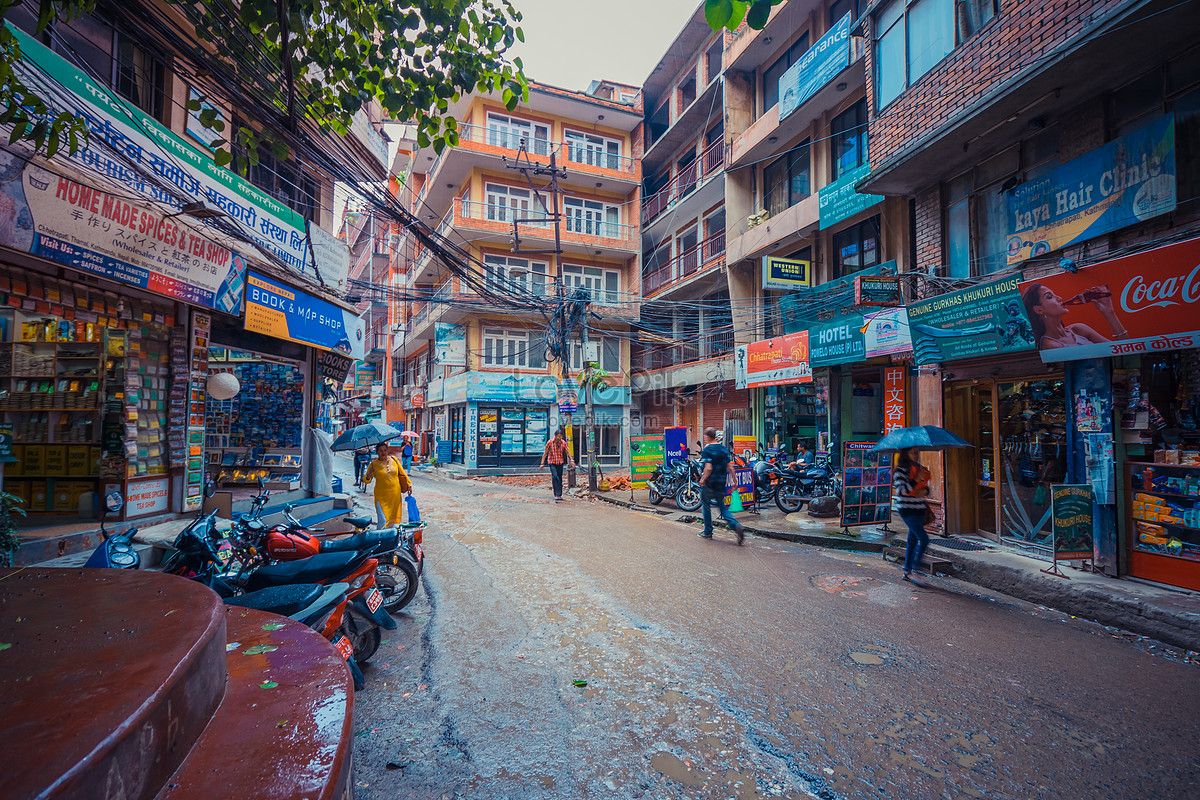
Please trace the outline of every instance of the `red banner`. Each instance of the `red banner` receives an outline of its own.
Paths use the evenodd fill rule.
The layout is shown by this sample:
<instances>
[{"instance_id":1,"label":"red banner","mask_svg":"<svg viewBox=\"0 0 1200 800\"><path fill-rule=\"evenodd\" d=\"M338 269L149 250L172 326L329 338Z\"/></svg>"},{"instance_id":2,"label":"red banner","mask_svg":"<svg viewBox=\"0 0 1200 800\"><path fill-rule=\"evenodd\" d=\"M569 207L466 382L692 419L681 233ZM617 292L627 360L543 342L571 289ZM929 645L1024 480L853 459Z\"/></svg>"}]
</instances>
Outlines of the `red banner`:
<instances>
[{"instance_id":1,"label":"red banner","mask_svg":"<svg viewBox=\"0 0 1200 800\"><path fill-rule=\"evenodd\" d=\"M1021 283L1019 288L1042 360L1049 362L1200 347L1200 239L1195 239L1096 264L1074 273L1061 273Z\"/></svg>"},{"instance_id":2,"label":"red banner","mask_svg":"<svg viewBox=\"0 0 1200 800\"><path fill-rule=\"evenodd\" d=\"M884 369L884 401L883 405L884 423L884 435L906 426L906 367L889 367Z\"/></svg>"},{"instance_id":3,"label":"red banner","mask_svg":"<svg viewBox=\"0 0 1200 800\"><path fill-rule=\"evenodd\" d=\"M799 332L752 343L744 348L744 359L739 352L737 368L744 371L745 386L749 388L812 382L812 370L809 361L809 350L808 331Z\"/></svg>"}]
</instances>

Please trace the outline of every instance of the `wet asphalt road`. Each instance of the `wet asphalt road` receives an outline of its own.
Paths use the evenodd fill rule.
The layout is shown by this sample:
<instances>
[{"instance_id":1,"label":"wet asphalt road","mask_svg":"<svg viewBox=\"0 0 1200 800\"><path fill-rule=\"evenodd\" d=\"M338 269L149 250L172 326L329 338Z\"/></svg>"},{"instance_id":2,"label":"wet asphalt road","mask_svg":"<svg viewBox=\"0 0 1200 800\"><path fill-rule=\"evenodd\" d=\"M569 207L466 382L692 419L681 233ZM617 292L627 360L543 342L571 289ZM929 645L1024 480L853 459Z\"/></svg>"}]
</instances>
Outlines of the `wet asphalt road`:
<instances>
[{"instance_id":1,"label":"wet asphalt road","mask_svg":"<svg viewBox=\"0 0 1200 800\"><path fill-rule=\"evenodd\" d=\"M825 551L750 537L741 549L727 530L705 542L694 528L594 501L550 502L549 491L417 477L416 493L429 526L423 587L365 670L369 686L355 698L355 785L358 800L401 798L942 798L1183 798L1200 796L1200 670L1163 646L942 578L928 590L903 582L897 569L874 555Z\"/></svg>"}]
</instances>

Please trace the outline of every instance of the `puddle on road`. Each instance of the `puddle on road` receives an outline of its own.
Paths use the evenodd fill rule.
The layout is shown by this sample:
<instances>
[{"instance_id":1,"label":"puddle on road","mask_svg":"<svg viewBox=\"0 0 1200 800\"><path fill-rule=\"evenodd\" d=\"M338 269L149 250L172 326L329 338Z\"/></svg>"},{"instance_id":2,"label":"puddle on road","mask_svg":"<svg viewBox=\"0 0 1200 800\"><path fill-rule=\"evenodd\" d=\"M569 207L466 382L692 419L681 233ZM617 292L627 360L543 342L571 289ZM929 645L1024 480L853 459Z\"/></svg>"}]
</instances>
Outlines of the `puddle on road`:
<instances>
[{"instance_id":1,"label":"puddle on road","mask_svg":"<svg viewBox=\"0 0 1200 800\"><path fill-rule=\"evenodd\" d=\"M864 652L850 652L850 658L857 663L863 665L883 665L884 659L877 654Z\"/></svg>"}]
</instances>

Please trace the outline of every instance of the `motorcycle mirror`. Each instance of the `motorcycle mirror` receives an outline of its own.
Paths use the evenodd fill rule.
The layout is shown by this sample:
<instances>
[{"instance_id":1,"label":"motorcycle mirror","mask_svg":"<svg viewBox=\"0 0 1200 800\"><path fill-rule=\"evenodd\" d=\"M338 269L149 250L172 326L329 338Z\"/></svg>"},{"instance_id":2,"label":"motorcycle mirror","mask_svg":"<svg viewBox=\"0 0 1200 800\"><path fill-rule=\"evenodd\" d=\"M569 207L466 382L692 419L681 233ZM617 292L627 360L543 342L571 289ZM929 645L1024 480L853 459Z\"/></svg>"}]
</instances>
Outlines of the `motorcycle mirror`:
<instances>
[{"instance_id":1,"label":"motorcycle mirror","mask_svg":"<svg viewBox=\"0 0 1200 800\"><path fill-rule=\"evenodd\" d=\"M125 500L120 491L114 490L105 495L105 506L108 512L117 512L123 507Z\"/></svg>"},{"instance_id":2,"label":"motorcycle mirror","mask_svg":"<svg viewBox=\"0 0 1200 800\"><path fill-rule=\"evenodd\" d=\"M211 478L205 482L204 490L204 494L206 498L210 498L214 496L216 487L215 483Z\"/></svg>"}]
</instances>

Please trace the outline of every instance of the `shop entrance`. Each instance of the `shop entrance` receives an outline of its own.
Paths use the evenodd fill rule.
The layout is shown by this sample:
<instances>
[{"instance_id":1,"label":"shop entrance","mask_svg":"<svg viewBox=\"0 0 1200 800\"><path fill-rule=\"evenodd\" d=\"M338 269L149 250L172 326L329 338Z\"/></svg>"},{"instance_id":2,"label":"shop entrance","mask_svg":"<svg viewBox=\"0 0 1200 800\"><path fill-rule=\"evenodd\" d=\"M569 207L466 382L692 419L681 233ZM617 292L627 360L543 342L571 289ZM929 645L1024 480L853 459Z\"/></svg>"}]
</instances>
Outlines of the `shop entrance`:
<instances>
[{"instance_id":1,"label":"shop entrance","mask_svg":"<svg viewBox=\"0 0 1200 800\"><path fill-rule=\"evenodd\" d=\"M1062 376L1030 378L987 379L948 383L945 395L946 427L972 443L972 448L947 451L946 521L949 532L976 533L992 539L1005 539L1049 554L1050 540L1049 485L1065 480L1066 446L1065 391Z\"/></svg>"}]
</instances>

